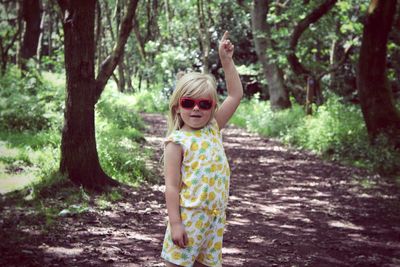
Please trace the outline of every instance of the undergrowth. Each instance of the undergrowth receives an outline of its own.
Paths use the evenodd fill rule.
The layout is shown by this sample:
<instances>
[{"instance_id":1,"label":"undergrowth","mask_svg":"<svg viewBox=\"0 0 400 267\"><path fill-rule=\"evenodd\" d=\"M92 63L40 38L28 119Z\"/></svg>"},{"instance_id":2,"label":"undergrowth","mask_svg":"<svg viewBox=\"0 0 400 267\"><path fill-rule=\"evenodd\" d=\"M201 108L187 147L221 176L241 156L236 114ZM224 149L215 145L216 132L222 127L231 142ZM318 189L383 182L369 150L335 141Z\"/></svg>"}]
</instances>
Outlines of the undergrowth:
<instances>
[{"instance_id":1,"label":"undergrowth","mask_svg":"<svg viewBox=\"0 0 400 267\"><path fill-rule=\"evenodd\" d=\"M374 145L371 145L368 138L367 132L359 106L346 104L337 96L331 95L323 105L318 107L314 107L314 112L312 116L305 115L303 107L295 103L291 109L276 112L272 112L270 108L269 102L261 101L256 97L250 100L244 100L238 109L231 121L234 124L269 137L277 138L287 144L313 151L328 158L371 170L387 175L397 175L400 171L400 151L391 146L387 139L380 137Z\"/></svg>"},{"instance_id":2,"label":"undergrowth","mask_svg":"<svg viewBox=\"0 0 400 267\"><path fill-rule=\"evenodd\" d=\"M65 75L46 72L39 74L34 68L22 76L18 68L10 68L6 74L0 78L0 148L2 152L0 156L0 179L1 187L7 192L17 189L30 188L31 196L39 196L41 191L55 183L62 183L61 176L58 172L60 160L60 149L65 97ZM139 115L133 97L118 93L114 87L107 87L96 106L96 130L97 148L101 164L105 172L115 179L125 184L136 185L147 178L149 173L144 164L152 152L143 149L144 138L143 134L144 124Z\"/></svg>"}]
</instances>

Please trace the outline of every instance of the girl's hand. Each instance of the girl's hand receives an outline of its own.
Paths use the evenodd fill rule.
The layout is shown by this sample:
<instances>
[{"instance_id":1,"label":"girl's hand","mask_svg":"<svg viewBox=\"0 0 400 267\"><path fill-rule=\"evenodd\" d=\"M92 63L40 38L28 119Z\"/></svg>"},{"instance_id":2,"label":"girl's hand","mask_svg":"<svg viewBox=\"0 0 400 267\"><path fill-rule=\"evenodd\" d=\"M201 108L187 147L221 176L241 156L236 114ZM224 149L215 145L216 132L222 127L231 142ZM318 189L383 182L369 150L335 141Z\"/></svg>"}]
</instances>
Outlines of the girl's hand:
<instances>
[{"instance_id":1,"label":"girl's hand","mask_svg":"<svg viewBox=\"0 0 400 267\"><path fill-rule=\"evenodd\" d=\"M171 235L173 243L178 246L182 248L186 247L188 243L188 237L183 224L181 223L173 223L175 224L171 224Z\"/></svg>"},{"instance_id":2,"label":"girl's hand","mask_svg":"<svg viewBox=\"0 0 400 267\"><path fill-rule=\"evenodd\" d=\"M233 54L234 50L234 46L230 41L228 38L230 32L226 31L225 32L221 40L220 39L219 47L218 52L219 50L219 55L221 60L232 59Z\"/></svg>"}]
</instances>

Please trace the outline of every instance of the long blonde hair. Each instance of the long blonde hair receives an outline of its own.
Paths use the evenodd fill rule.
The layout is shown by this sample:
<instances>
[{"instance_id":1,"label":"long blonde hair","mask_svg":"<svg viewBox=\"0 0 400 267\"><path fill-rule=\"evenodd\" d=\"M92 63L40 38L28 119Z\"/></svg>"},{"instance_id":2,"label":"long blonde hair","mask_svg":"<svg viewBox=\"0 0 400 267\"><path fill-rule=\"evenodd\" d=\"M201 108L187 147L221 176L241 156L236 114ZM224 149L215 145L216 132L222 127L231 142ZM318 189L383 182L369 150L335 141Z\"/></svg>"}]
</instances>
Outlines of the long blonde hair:
<instances>
[{"instance_id":1,"label":"long blonde hair","mask_svg":"<svg viewBox=\"0 0 400 267\"><path fill-rule=\"evenodd\" d=\"M183 125L183 122L178 113L177 115L177 109L179 104L179 100L183 97L191 97L196 98L205 93L209 93L209 94L216 105L211 114L210 121L214 118L214 114L217 108L218 104L218 98L216 88L216 83L215 79L212 75L194 72L192 72L184 75L179 79L176 85L176 88L170 98L167 124L168 124L167 136L171 134L172 131L180 129Z\"/></svg>"}]
</instances>

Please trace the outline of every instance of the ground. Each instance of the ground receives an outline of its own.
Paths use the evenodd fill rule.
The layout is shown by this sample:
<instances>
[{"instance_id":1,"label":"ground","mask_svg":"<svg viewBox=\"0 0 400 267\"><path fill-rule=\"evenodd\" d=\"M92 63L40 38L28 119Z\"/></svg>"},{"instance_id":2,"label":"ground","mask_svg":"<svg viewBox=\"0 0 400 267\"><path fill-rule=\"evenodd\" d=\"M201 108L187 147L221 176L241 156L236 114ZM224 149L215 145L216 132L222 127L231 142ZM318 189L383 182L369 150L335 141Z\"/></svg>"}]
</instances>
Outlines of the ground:
<instances>
[{"instance_id":1,"label":"ground","mask_svg":"<svg viewBox=\"0 0 400 267\"><path fill-rule=\"evenodd\" d=\"M400 189L393 180L358 169L322 160L311 153L288 148L276 142L231 126L224 130L224 143L232 171L229 207L227 211L227 227L224 237L223 266L376 266L389 267L400 266ZM49 223L27 206L17 206L11 197L1 196L0 266L164 266L159 256L165 228L166 216L163 192L163 183L159 161L161 154L160 143L164 134L165 119L160 115L143 114L144 119L149 126L146 135L147 145L156 151L153 161L148 163L153 170L156 183L144 184L139 188L121 187L123 198L110 207L102 208L90 208L85 212L58 217ZM63 201L63 195L57 198L49 201Z\"/></svg>"}]
</instances>

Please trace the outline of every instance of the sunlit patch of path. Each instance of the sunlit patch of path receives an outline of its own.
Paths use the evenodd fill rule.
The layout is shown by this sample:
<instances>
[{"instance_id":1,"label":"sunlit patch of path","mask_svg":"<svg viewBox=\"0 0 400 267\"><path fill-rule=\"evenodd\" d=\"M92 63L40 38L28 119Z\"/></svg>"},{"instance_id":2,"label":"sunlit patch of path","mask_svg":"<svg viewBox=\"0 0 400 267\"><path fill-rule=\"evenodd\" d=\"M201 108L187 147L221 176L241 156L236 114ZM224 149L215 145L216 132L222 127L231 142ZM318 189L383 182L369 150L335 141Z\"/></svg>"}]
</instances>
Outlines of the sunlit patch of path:
<instances>
[{"instance_id":1,"label":"sunlit patch of path","mask_svg":"<svg viewBox=\"0 0 400 267\"><path fill-rule=\"evenodd\" d=\"M321 160L309 153L289 149L274 141L263 138L236 128L229 128L224 131L224 142L231 165L232 175L230 201L228 213L228 225L224 243L224 259L227 266L400 266L400 232L399 189L389 179Z\"/></svg>"},{"instance_id":2,"label":"sunlit patch of path","mask_svg":"<svg viewBox=\"0 0 400 267\"><path fill-rule=\"evenodd\" d=\"M399 188L389 179L360 170L321 160L313 154L288 148L278 142L270 140L234 127L228 127L224 131L224 143L232 171L231 187L227 226L223 248L224 266L400 266L400 229ZM159 143L166 131L159 127L164 120L157 115L147 115L145 119L153 125L152 134L156 133L149 140L158 147L158 154L161 153Z\"/></svg>"},{"instance_id":3,"label":"sunlit patch of path","mask_svg":"<svg viewBox=\"0 0 400 267\"><path fill-rule=\"evenodd\" d=\"M319 266L378 266L389 267L400 266L400 192L398 187L389 179L360 170L324 161L309 153L288 148L275 141L229 126L224 132L224 143L232 171L230 199L227 215L227 227L224 238L223 266ZM156 152L147 163L153 174L153 184L144 184L139 188L122 187L123 200L102 208L92 206L85 212L76 216L50 217L38 216L33 207L20 207L7 202L0 206L0 252L0 266L129 266L136 267L165 266L160 256L167 216L165 206L161 159L163 138L165 134L165 116L154 114L142 114L147 126L145 137L146 141L144 149L149 148ZM64 201L60 199L45 199L51 207L51 201ZM48 225L47 219L54 219L53 223Z\"/></svg>"}]
</instances>

